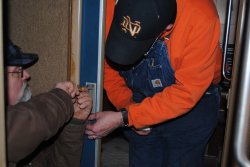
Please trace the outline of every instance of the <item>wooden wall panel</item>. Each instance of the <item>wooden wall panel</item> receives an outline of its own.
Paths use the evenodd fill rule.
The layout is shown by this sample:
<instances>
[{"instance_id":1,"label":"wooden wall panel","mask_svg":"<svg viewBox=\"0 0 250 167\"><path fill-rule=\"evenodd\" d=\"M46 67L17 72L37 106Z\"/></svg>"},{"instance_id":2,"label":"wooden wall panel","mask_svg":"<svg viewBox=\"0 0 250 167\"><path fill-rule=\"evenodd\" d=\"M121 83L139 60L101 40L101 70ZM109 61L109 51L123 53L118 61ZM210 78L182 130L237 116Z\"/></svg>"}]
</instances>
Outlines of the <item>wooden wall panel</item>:
<instances>
[{"instance_id":1,"label":"wooden wall panel","mask_svg":"<svg viewBox=\"0 0 250 167\"><path fill-rule=\"evenodd\" d=\"M8 0L8 8L9 14L8 18L9 24L9 35L13 41L15 43L22 48L25 52L33 52L38 54L40 59L37 64L36 64L28 70L32 76L30 84L34 95L35 94L51 89L57 81L67 80L68 51L69 52L68 46L68 41L69 5L69 0Z\"/></svg>"},{"instance_id":2,"label":"wooden wall panel","mask_svg":"<svg viewBox=\"0 0 250 167\"><path fill-rule=\"evenodd\" d=\"M71 38L70 62L69 77L71 81L73 81L78 84L80 83L80 54L81 48L80 50L81 44L81 38L82 20L82 0L72 0L71 14L71 34Z\"/></svg>"},{"instance_id":3,"label":"wooden wall panel","mask_svg":"<svg viewBox=\"0 0 250 167\"><path fill-rule=\"evenodd\" d=\"M6 141L5 124L6 126L5 119L5 104L4 93L5 95L4 89L4 85L5 85L4 81L4 77L0 77L0 166L2 167L6 167ZM0 16L0 75L3 76L4 76L4 69L3 52L3 27L3 14L1 11ZM3 5L3 4L2 0L0 0L0 9L2 9Z\"/></svg>"}]
</instances>

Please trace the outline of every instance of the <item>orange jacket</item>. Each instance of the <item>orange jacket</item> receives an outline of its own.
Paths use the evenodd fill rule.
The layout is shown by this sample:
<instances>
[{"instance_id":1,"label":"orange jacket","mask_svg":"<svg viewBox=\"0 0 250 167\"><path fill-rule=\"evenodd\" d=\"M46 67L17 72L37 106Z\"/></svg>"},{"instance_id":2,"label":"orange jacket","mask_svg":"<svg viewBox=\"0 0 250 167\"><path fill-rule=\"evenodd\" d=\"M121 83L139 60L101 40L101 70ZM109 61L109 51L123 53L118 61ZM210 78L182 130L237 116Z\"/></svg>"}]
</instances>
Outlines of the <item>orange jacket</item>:
<instances>
[{"instance_id":1,"label":"orange jacket","mask_svg":"<svg viewBox=\"0 0 250 167\"><path fill-rule=\"evenodd\" d=\"M110 68L105 61L104 78L104 87L107 92L108 97L118 110L119 109L125 107L128 109L129 115L129 125L140 128L160 123L177 117L191 110L202 96L211 83L219 84L221 74L221 58L222 53L219 45L220 29L220 24L217 12L212 0L177 0L177 17L173 28L171 31L171 36L169 40L165 40L169 52L171 64L175 72L176 83L166 88L161 92L156 94L152 97L145 98L141 103L134 103L132 99L132 92L126 85L122 77L120 77L118 72ZM106 36L107 36L112 20L114 9L114 0L107 0ZM163 35L166 35L170 32L167 32Z\"/></svg>"}]
</instances>

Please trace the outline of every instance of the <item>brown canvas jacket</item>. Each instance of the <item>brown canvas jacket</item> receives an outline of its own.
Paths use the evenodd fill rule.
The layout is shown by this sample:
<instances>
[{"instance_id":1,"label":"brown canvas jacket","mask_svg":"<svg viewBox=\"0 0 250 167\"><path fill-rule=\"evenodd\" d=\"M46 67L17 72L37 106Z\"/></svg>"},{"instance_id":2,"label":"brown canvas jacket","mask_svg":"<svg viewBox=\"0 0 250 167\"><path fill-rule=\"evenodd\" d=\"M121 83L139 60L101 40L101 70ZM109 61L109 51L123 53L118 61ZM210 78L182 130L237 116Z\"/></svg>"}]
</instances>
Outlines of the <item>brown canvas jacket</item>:
<instances>
[{"instance_id":1,"label":"brown canvas jacket","mask_svg":"<svg viewBox=\"0 0 250 167\"><path fill-rule=\"evenodd\" d=\"M14 106L9 106L7 109L7 139L8 163L9 167L18 166L50 167L80 167L80 160L83 142L83 134L84 130L83 121L77 120L70 120L74 111L70 96L67 93L60 89L54 89L47 93L44 93L34 97L29 101L24 103L20 103Z\"/></svg>"}]
</instances>

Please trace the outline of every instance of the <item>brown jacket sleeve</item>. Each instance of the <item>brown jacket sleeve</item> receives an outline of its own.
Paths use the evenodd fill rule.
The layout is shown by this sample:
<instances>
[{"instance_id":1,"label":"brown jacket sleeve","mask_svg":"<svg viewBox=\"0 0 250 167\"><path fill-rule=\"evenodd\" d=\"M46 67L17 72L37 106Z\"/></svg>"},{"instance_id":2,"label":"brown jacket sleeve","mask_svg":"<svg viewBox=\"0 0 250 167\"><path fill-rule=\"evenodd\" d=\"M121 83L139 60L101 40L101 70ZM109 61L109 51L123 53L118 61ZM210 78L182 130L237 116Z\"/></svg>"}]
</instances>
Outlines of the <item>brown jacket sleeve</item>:
<instances>
[{"instance_id":1,"label":"brown jacket sleeve","mask_svg":"<svg viewBox=\"0 0 250 167\"><path fill-rule=\"evenodd\" d=\"M72 122L72 121L66 125L63 129L59 136L59 137L55 142L53 147L49 151L49 155L48 164L47 162L48 167L80 167L80 163L82 150L83 146L83 137L85 125L84 127L83 123L77 124Z\"/></svg>"},{"instance_id":2,"label":"brown jacket sleeve","mask_svg":"<svg viewBox=\"0 0 250 167\"><path fill-rule=\"evenodd\" d=\"M16 162L25 157L35 150L40 143L50 138L55 135L58 131L71 117L74 111L70 96L62 90L58 89L54 89L48 93L44 93L34 97L28 102L20 103L14 106L9 106L7 110L7 138L8 162Z\"/></svg>"}]
</instances>

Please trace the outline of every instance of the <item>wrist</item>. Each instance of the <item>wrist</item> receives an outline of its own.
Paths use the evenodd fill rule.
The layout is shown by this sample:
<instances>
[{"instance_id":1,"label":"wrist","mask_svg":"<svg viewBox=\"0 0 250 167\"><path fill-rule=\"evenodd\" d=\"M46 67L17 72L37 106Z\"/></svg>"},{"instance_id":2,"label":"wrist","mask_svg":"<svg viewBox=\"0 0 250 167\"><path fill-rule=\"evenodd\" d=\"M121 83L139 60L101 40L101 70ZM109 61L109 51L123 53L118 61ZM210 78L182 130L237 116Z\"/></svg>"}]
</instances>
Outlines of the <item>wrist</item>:
<instances>
[{"instance_id":1,"label":"wrist","mask_svg":"<svg viewBox=\"0 0 250 167\"><path fill-rule=\"evenodd\" d=\"M122 118L122 125L120 126L124 127L128 127L128 111L124 108L120 109L119 112L121 112Z\"/></svg>"}]
</instances>

